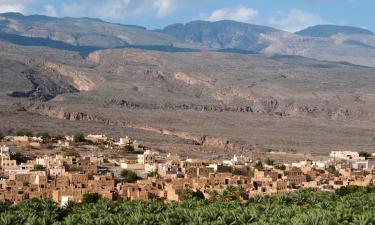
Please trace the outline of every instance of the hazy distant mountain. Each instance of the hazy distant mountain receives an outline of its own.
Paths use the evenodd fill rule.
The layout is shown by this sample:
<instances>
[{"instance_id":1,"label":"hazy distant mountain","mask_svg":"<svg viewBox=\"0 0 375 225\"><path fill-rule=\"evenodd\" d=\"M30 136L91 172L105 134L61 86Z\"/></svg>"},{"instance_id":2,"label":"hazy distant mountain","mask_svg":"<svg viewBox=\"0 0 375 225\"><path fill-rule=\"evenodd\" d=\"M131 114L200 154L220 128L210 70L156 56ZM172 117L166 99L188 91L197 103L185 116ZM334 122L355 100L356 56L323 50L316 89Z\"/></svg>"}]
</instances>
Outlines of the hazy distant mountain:
<instances>
[{"instance_id":1,"label":"hazy distant mountain","mask_svg":"<svg viewBox=\"0 0 375 225\"><path fill-rule=\"evenodd\" d=\"M4 14L0 14L0 32L7 34L18 35L31 38L43 38L62 42L76 46L87 46L105 48L111 48L129 45L170 45L175 42L175 39L167 35L155 32L147 31L145 28L137 26L128 26L117 24L113 24L102 21L98 19L80 18L56 18L37 15L27 16L17 13L6 13Z\"/></svg>"},{"instance_id":2,"label":"hazy distant mountain","mask_svg":"<svg viewBox=\"0 0 375 225\"><path fill-rule=\"evenodd\" d=\"M209 48L220 49L226 48L235 49L252 50L259 51L268 45L268 43L261 40L260 37L263 34L269 34L282 31L269 27L231 21L225 20L223 21L214 22L202 21L195 21L185 24L177 24L171 25L159 31L166 34L176 37L178 40L199 45L200 46L205 46Z\"/></svg>"},{"instance_id":3,"label":"hazy distant mountain","mask_svg":"<svg viewBox=\"0 0 375 225\"><path fill-rule=\"evenodd\" d=\"M256 25L226 20L217 22L195 21L185 24L176 24L168 26L160 30L148 30L144 27L109 23L98 19L82 18L56 18L36 15L26 16L16 13L0 14L0 39L19 45L32 46L44 46L52 48L78 52L85 56L96 50L116 48L137 48L149 50L168 52L190 52L206 50L225 52L232 52L244 54L257 53L291 55L297 55L321 60L334 61L343 61L359 65L375 67L375 36L370 31L354 27L323 25L308 28L295 34L265 26Z\"/></svg>"},{"instance_id":4,"label":"hazy distant mountain","mask_svg":"<svg viewBox=\"0 0 375 225\"><path fill-rule=\"evenodd\" d=\"M296 34L304 36L317 37L330 37L334 35L340 34L349 35L357 34L366 35L373 35L373 32L370 31L366 29L356 27L348 26L325 25L324 25L319 25L315 26L309 27L303 30L296 32Z\"/></svg>"}]
</instances>

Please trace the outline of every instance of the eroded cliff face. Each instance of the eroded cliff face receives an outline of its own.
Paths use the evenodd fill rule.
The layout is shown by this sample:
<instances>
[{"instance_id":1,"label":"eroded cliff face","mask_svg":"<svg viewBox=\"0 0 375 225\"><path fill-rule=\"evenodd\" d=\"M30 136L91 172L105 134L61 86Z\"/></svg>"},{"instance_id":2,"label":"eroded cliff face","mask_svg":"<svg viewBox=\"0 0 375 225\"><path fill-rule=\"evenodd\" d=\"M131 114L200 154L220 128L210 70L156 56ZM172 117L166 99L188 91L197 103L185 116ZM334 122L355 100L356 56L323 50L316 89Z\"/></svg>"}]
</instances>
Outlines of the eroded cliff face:
<instances>
[{"instance_id":1,"label":"eroded cliff face","mask_svg":"<svg viewBox=\"0 0 375 225\"><path fill-rule=\"evenodd\" d=\"M22 75L30 82L32 86L31 90L15 90L7 94L12 97L18 97L29 98L33 100L47 101L51 100L57 96L66 93L74 93L82 91L87 91L91 90L95 87L95 83L89 79L87 74L85 72L77 70L71 66L45 60L27 59L24 64L30 68L22 71Z\"/></svg>"},{"instance_id":2,"label":"eroded cliff face","mask_svg":"<svg viewBox=\"0 0 375 225\"><path fill-rule=\"evenodd\" d=\"M86 74L82 71L78 71L73 68L69 66L56 63L52 62L43 62L41 66L43 69L52 71L53 73L57 73L63 76L69 81L71 81L73 86L80 91L87 91L91 90L95 87L95 83L91 80L89 78L88 74Z\"/></svg>"},{"instance_id":3,"label":"eroded cliff face","mask_svg":"<svg viewBox=\"0 0 375 225\"><path fill-rule=\"evenodd\" d=\"M341 131L338 141L347 140L346 124L359 124L363 125L363 121L371 123L375 121L374 69L306 59L301 57L291 58L286 56L268 57L261 55L245 55L229 53L198 52L194 53L171 53L130 49L117 49L94 52L86 59L70 54L61 56L57 59L39 58L33 59L25 53L27 60L17 64L20 78L29 78L20 85L15 85L12 97L29 97L19 101L28 112L59 119L73 121L89 121L76 124L100 124L101 128L109 130L113 128L133 131L138 135L145 133L172 140L199 146L196 148L211 147L223 149L228 153L232 150L254 149L265 140L272 145L281 145L288 150L290 145L301 147L310 145L312 138L327 130L331 133ZM367 135L369 128L361 133L350 133L350 136L362 137ZM7 98L12 103L17 103L20 98ZM304 134L305 139L294 145L300 139L300 133ZM11 65L8 61L2 60L0 55L0 63ZM272 136L282 136L277 140L272 140ZM350 129L357 131L357 127L353 125ZM342 125L331 129L336 123ZM21 87L28 87L27 92Z\"/></svg>"},{"instance_id":4,"label":"eroded cliff face","mask_svg":"<svg viewBox=\"0 0 375 225\"><path fill-rule=\"evenodd\" d=\"M24 109L29 112L35 113L53 118L68 120L73 121L85 121L98 122L108 126L115 126L131 128L163 135L177 137L181 139L189 141L197 145L212 147L230 150L245 150L243 149L251 150L253 146L247 143L240 142L223 137L215 137L208 135L195 134L187 132L181 131L171 130L133 123L129 121L117 121L109 119L99 115L91 114L83 112L73 112L65 110L64 108L59 106L40 103L31 103L24 106Z\"/></svg>"},{"instance_id":5,"label":"eroded cliff face","mask_svg":"<svg viewBox=\"0 0 375 225\"><path fill-rule=\"evenodd\" d=\"M88 56L88 60L97 64L99 68L110 68L110 73L131 83L147 91L152 100L145 99L137 101L135 97L106 99L106 104L116 105L127 108L204 111L205 112L241 112L271 115L285 117L309 117L336 120L373 120L375 104L372 97L369 84L373 82L373 69L317 61L300 57L292 57L282 56L269 58L264 56L250 56L235 54L189 53L166 53L128 50L108 50L94 52ZM352 80L353 73L357 74L356 82ZM364 101L360 99L367 99L370 101ZM137 93L142 94L142 90Z\"/></svg>"}]
</instances>

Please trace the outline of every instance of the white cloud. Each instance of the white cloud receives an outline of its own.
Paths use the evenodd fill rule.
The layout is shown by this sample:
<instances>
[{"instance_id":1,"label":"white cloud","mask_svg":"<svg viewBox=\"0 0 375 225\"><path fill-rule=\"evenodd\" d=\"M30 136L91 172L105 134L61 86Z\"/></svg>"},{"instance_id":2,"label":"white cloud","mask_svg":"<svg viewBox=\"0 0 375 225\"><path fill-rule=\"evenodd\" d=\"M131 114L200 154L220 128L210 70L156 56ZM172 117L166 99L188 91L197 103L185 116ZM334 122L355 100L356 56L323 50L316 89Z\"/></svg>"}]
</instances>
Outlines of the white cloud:
<instances>
[{"instance_id":1,"label":"white cloud","mask_svg":"<svg viewBox=\"0 0 375 225\"><path fill-rule=\"evenodd\" d=\"M178 6L173 3L172 0L155 0L154 5L154 6L156 10L156 15L159 17L163 17L167 16L172 13L172 12L178 8Z\"/></svg>"},{"instance_id":2,"label":"white cloud","mask_svg":"<svg viewBox=\"0 0 375 225\"><path fill-rule=\"evenodd\" d=\"M27 11L26 7L22 4L0 4L0 13L11 12L13 12L26 13Z\"/></svg>"},{"instance_id":3,"label":"white cloud","mask_svg":"<svg viewBox=\"0 0 375 225\"><path fill-rule=\"evenodd\" d=\"M295 32L310 26L312 26L320 24L327 24L328 22L318 15L296 9L292 9L289 13L285 14L286 13L281 13L279 16L273 17L268 18L268 22L267 20L268 25L287 31L291 32Z\"/></svg>"},{"instance_id":4,"label":"white cloud","mask_svg":"<svg viewBox=\"0 0 375 225\"><path fill-rule=\"evenodd\" d=\"M209 15L204 18L206 20L210 21L229 20L233 20L241 22L249 22L253 20L259 14L258 11L252 8L244 7L240 6L242 7L220 9L216 10Z\"/></svg>"},{"instance_id":5,"label":"white cloud","mask_svg":"<svg viewBox=\"0 0 375 225\"><path fill-rule=\"evenodd\" d=\"M45 15L53 17L57 17L58 15L56 8L55 9L54 5L50 4L48 4L44 6L45 14Z\"/></svg>"},{"instance_id":6,"label":"white cloud","mask_svg":"<svg viewBox=\"0 0 375 225\"><path fill-rule=\"evenodd\" d=\"M73 3L65 4L62 9L60 14L64 16L74 16L83 17L81 16L95 17L111 19L115 19L136 18L147 15L147 16L164 17L168 16L186 7L194 6L194 4L206 1L208 0L78 0Z\"/></svg>"}]
</instances>

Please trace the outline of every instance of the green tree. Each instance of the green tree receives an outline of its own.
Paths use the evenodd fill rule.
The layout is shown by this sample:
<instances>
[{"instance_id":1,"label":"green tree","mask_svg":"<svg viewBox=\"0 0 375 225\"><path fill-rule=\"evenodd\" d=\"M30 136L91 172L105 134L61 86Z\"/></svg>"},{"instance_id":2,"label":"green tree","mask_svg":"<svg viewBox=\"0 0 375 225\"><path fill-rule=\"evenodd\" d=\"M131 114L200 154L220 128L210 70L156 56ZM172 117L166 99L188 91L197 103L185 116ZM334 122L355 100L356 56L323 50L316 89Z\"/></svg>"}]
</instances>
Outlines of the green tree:
<instances>
[{"instance_id":1,"label":"green tree","mask_svg":"<svg viewBox=\"0 0 375 225\"><path fill-rule=\"evenodd\" d=\"M25 162L25 158L23 156L20 152L15 152L17 153L10 153L10 159L12 160L16 160L16 163L19 164L23 162Z\"/></svg>"},{"instance_id":2,"label":"green tree","mask_svg":"<svg viewBox=\"0 0 375 225\"><path fill-rule=\"evenodd\" d=\"M231 171L232 174L235 175L242 175L243 174L241 169L237 168L233 168Z\"/></svg>"},{"instance_id":3,"label":"green tree","mask_svg":"<svg viewBox=\"0 0 375 225\"><path fill-rule=\"evenodd\" d=\"M254 168L258 170L262 170L264 168L262 163L259 159L259 161L257 161L254 167Z\"/></svg>"},{"instance_id":4,"label":"green tree","mask_svg":"<svg viewBox=\"0 0 375 225\"><path fill-rule=\"evenodd\" d=\"M58 135L55 135L51 138L57 141L62 141L66 140L65 136L60 134L56 134Z\"/></svg>"},{"instance_id":5,"label":"green tree","mask_svg":"<svg viewBox=\"0 0 375 225\"><path fill-rule=\"evenodd\" d=\"M34 170L37 171L44 171L45 169L43 165L37 164L34 166Z\"/></svg>"},{"instance_id":6,"label":"green tree","mask_svg":"<svg viewBox=\"0 0 375 225\"><path fill-rule=\"evenodd\" d=\"M360 157L364 157L367 158L371 156L371 153L366 152L364 151L360 151L359 154Z\"/></svg>"},{"instance_id":7,"label":"green tree","mask_svg":"<svg viewBox=\"0 0 375 225\"><path fill-rule=\"evenodd\" d=\"M133 146L131 145L126 145L125 147L124 145L123 152L125 154L131 154L135 152L135 150Z\"/></svg>"},{"instance_id":8,"label":"green tree","mask_svg":"<svg viewBox=\"0 0 375 225\"><path fill-rule=\"evenodd\" d=\"M81 200L83 204L97 203L101 198L101 197L102 196L97 193L87 193L83 195Z\"/></svg>"},{"instance_id":9,"label":"green tree","mask_svg":"<svg viewBox=\"0 0 375 225\"><path fill-rule=\"evenodd\" d=\"M157 171L151 171L153 172L148 172L147 176L149 177L153 177L157 176L158 172L157 174Z\"/></svg>"},{"instance_id":10,"label":"green tree","mask_svg":"<svg viewBox=\"0 0 375 225\"><path fill-rule=\"evenodd\" d=\"M271 160L270 158L266 158L268 159L265 161L266 164L271 166L274 165L274 160Z\"/></svg>"},{"instance_id":11,"label":"green tree","mask_svg":"<svg viewBox=\"0 0 375 225\"><path fill-rule=\"evenodd\" d=\"M16 134L16 136L23 136L32 137L33 135L34 134L30 131L17 131Z\"/></svg>"},{"instance_id":12,"label":"green tree","mask_svg":"<svg viewBox=\"0 0 375 225\"><path fill-rule=\"evenodd\" d=\"M336 167L333 165L329 165L327 169L328 172L333 174L334 173L336 172Z\"/></svg>"},{"instance_id":13,"label":"green tree","mask_svg":"<svg viewBox=\"0 0 375 225\"><path fill-rule=\"evenodd\" d=\"M124 169L123 171L122 169L120 176L121 174L121 177L125 178L125 180L129 183L133 183L138 180L140 179L134 171Z\"/></svg>"},{"instance_id":14,"label":"green tree","mask_svg":"<svg viewBox=\"0 0 375 225\"><path fill-rule=\"evenodd\" d=\"M286 166L283 164L278 164L274 166L275 169L282 170L286 170Z\"/></svg>"},{"instance_id":15,"label":"green tree","mask_svg":"<svg viewBox=\"0 0 375 225\"><path fill-rule=\"evenodd\" d=\"M85 141L85 137L83 133L78 132L74 134L73 138L74 142L79 143L83 142Z\"/></svg>"},{"instance_id":16,"label":"green tree","mask_svg":"<svg viewBox=\"0 0 375 225\"><path fill-rule=\"evenodd\" d=\"M51 137L49 133L47 132L43 132L39 133L35 136L40 137L42 138L44 142L49 142L51 139Z\"/></svg>"},{"instance_id":17,"label":"green tree","mask_svg":"<svg viewBox=\"0 0 375 225\"><path fill-rule=\"evenodd\" d=\"M205 199L204 193L199 190L195 191L194 191L189 188L185 188L182 194L182 199L185 200L201 200Z\"/></svg>"},{"instance_id":18,"label":"green tree","mask_svg":"<svg viewBox=\"0 0 375 225\"><path fill-rule=\"evenodd\" d=\"M71 150L67 150L69 151L65 151L64 154L65 157L73 156L76 157L80 157L80 156L79 152Z\"/></svg>"}]
</instances>

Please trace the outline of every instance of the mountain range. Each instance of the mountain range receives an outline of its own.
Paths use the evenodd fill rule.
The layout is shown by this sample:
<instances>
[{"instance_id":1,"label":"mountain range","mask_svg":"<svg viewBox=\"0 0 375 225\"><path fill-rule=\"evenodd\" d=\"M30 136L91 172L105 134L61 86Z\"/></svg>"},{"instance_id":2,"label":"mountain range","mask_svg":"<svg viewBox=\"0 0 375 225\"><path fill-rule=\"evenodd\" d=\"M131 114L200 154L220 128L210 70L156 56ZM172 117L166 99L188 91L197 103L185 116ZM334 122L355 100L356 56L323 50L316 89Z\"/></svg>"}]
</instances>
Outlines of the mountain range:
<instances>
[{"instance_id":1,"label":"mountain range","mask_svg":"<svg viewBox=\"0 0 375 225\"><path fill-rule=\"evenodd\" d=\"M262 53L270 55L280 54L285 55L297 55L321 60L345 62L366 66L374 66L375 46L375 37L372 32L361 28L330 25L319 25L305 29L294 34L269 27L230 21L209 22L205 21L195 21L185 24L174 24L159 30L148 30L143 27L108 23L98 19L82 18L55 18L37 15L27 16L16 13L0 14L0 38L17 44L30 45L38 45L78 51L85 55L92 51L111 48L140 48L152 50L171 51L195 51L199 50L224 51L233 51L245 53Z\"/></svg>"},{"instance_id":2,"label":"mountain range","mask_svg":"<svg viewBox=\"0 0 375 225\"><path fill-rule=\"evenodd\" d=\"M29 16L13 13L0 14L0 86L0 114L2 118L0 129L4 133L11 133L18 129L72 133L78 130L93 133L103 132L115 136L128 135L155 146L193 154L218 157L237 153L241 154L268 149L316 154L324 154L333 149L374 149L375 101L375 37L372 32L359 28L328 25L310 27L295 34L269 27L229 21L208 22L202 21L171 25L159 30L148 30L143 27L108 23L97 19L83 18L55 18L37 15Z\"/></svg>"}]
</instances>

